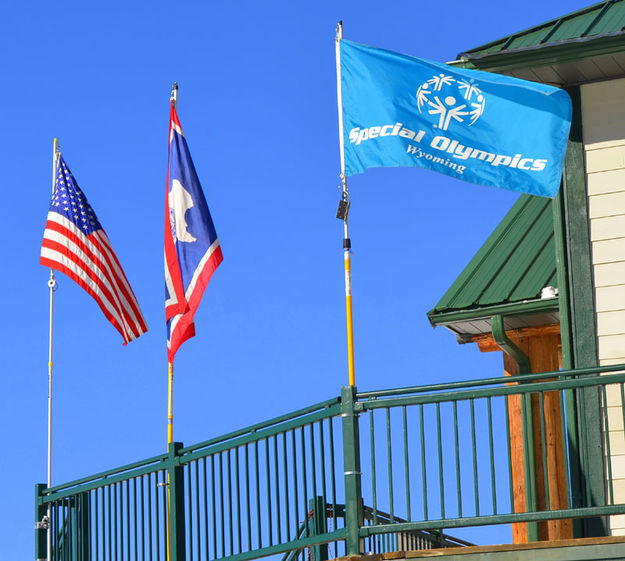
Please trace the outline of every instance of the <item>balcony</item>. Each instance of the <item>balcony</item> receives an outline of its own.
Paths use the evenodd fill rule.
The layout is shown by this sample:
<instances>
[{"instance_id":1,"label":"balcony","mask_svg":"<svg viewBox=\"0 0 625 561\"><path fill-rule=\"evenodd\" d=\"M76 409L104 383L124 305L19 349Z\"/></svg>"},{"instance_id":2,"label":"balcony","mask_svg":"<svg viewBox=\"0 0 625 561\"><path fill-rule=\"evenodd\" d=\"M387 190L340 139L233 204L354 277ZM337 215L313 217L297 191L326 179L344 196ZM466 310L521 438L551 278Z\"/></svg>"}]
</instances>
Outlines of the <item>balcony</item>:
<instances>
[{"instance_id":1,"label":"balcony","mask_svg":"<svg viewBox=\"0 0 625 561\"><path fill-rule=\"evenodd\" d=\"M555 372L368 392L345 387L339 397L189 447L175 442L167 453L51 488L36 485L36 559L45 558L48 538L52 560L214 560L241 561L270 556L287 561L324 559L366 554L395 559L431 555L433 548L453 559L461 550L465 561L472 555L501 554L501 559L535 558L537 547L541 548L541 559L625 559L625 540L617 537L574 539L594 527L596 536L605 532L611 516L625 514L625 495L618 490L625 474L620 465L625 453L625 365ZM605 460L604 492L600 497L584 477L590 456L603 452ZM589 400L598 400L603 450L594 450L589 434L584 405ZM509 543L513 534L517 543L496 548L486 546Z\"/></svg>"}]
</instances>

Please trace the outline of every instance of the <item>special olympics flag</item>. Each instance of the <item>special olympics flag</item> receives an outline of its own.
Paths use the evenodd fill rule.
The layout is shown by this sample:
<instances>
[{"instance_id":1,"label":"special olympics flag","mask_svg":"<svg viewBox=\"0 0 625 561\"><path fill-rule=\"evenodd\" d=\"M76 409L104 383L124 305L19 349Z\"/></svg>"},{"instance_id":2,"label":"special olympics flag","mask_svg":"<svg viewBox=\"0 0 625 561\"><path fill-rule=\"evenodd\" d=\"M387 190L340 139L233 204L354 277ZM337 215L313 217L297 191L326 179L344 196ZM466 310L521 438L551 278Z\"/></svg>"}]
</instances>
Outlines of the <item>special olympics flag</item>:
<instances>
[{"instance_id":1,"label":"special olympics flag","mask_svg":"<svg viewBox=\"0 0 625 561\"><path fill-rule=\"evenodd\" d=\"M175 106L172 100L170 114L169 137L169 158L165 207L165 258L166 314L169 362L173 364L175 354L182 343L195 335L194 316L210 278L223 259L222 252L206 201L179 121Z\"/></svg>"},{"instance_id":2,"label":"special olympics flag","mask_svg":"<svg viewBox=\"0 0 625 561\"><path fill-rule=\"evenodd\" d=\"M147 331L147 327L135 296L107 236L94 212L63 159L59 153L54 187L42 244L40 260L41 264L64 273L77 283L94 298L107 318L120 333L124 340L124 344L135 339Z\"/></svg>"},{"instance_id":3,"label":"special olympics flag","mask_svg":"<svg viewBox=\"0 0 625 561\"><path fill-rule=\"evenodd\" d=\"M423 167L474 183L504 188L542 196L555 197L559 187L571 120L571 102L567 93L559 88L487 72L454 68L446 65L348 41L340 40L342 106L344 126L343 134L346 176L361 173L367 168L386 166L412 166Z\"/></svg>"}]
</instances>

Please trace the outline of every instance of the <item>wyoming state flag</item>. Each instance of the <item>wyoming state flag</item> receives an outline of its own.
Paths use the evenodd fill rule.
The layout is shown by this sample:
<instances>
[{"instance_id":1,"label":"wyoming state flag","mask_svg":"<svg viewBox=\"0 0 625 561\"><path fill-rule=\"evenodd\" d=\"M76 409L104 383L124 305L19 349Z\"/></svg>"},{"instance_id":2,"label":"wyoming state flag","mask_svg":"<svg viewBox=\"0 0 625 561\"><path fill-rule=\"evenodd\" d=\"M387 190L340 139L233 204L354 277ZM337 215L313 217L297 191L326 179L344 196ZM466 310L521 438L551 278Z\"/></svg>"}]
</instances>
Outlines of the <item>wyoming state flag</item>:
<instances>
[{"instance_id":1,"label":"wyoming state flag","mask_svg":"<svg viewBox=\"0 0 625 561\"><path fill-rule=\"evenodd\" d=\"M173 364L175 354L182 343L195 335L194 316L210 278L223 259L219 242L207 204L179 121L174 102L172 100L170 112L169 143L169 159L165 208L165 269L168 360Z\"/></svg>"},{"instance_id":2,"label":"wyoming state flag","mask_svg":"<svg viewBox=\"0 0 625 561\"><path fill-rule=\"evenodd\" d=\"M499 187L541 196L554 197L559 188L571 119L571 102L567 93L559 88L486 72L454 68L450 66L340 39L340 63L345 165L346 175L358 174L371 167L390 166L413 166L426 168L474 183Z\"/></svg>"}]
</instances>

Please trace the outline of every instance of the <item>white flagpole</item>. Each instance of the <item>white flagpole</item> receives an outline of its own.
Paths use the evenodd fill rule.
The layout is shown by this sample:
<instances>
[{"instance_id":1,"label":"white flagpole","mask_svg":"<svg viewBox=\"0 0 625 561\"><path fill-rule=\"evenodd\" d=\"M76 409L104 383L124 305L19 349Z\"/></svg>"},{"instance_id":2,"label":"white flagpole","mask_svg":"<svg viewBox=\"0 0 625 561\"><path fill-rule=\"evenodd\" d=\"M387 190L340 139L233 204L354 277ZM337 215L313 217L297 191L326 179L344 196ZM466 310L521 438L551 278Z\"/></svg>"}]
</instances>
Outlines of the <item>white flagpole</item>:
<instances>
[{"instance_id":1,"label":"white flagpole","mask_svg":"<svg viewBox=\"0 0 625 561\"><path fill-rule=\"evenodd\" d=\"M349 236L348 215L350 200L345 171L344 136L342 97L341 70L340 43L343 36L343 30L342 21L339 21L336 30L336 37L335 41L336 49L337 94L339 127L340 155L342 198L337 215L344 223L344 238L343 242L344 258L345 280L346 312L348 360L349 386L355 386L355 380L352 301L351 276L351 241Z\"/></svg>"},{"instance_id":2,"label":"white flagpole","mask_svg":"<svg viewBox=\"0 0 625 561\"><path fill-rule=\"evenodd\" d=\"M54 270L50 268L50 276L47 284L49 289L49 343L48 366L48 408L47 461L47 487L51 488L52 472L52 397L53 365L53 315L54 293L57 287L57 283L54 274ZM53 163L52 192L54 192L58 158L58 141L54 137L53 148ZM48 507L47 518L48 516L47 541L47 560L51 561L51 514L50 507Z\"/></svg>"}]
</instances>

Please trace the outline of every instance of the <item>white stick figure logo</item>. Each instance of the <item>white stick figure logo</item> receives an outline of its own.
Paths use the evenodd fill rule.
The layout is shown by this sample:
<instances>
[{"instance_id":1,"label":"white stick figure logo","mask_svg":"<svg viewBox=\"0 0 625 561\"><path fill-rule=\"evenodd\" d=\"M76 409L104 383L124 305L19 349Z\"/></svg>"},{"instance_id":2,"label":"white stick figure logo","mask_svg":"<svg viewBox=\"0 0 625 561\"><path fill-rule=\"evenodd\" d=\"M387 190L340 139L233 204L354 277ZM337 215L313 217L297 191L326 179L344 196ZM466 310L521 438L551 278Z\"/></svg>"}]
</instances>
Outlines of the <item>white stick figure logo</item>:
<instances>
[{"instance_id":1,"label":"white stick figure logo","mask_svg":"<svg viewBox=\"0 0 625 561\"><path fill-rule=\"evenodd\" d=\"M170 218L170 224L173 236L176 241L185 242L194 242L198 240L188 231L188 227L185 216L186 212L194 206L192 198L188 191L184 187L178 179L173 179L172 186L168 198L168 202Z\"/></svg>"},{"instance_id":2,"label":"white stick figure logo","mask_svg":"<svg viewBox=\"0 0 625 561\"><path fill-rule=\"evenodd\" d=\"M472 79L458 79L442 73L424 82L418 89L416 95L418 108L420 112L427 110L428 114L438 116L438 122L434 127L447 131L453 119L459 123L464 123L468 118L468 126L473 125L483 113L485 104L485 98L478 86Z\"/></svg>"}]
</instances>

